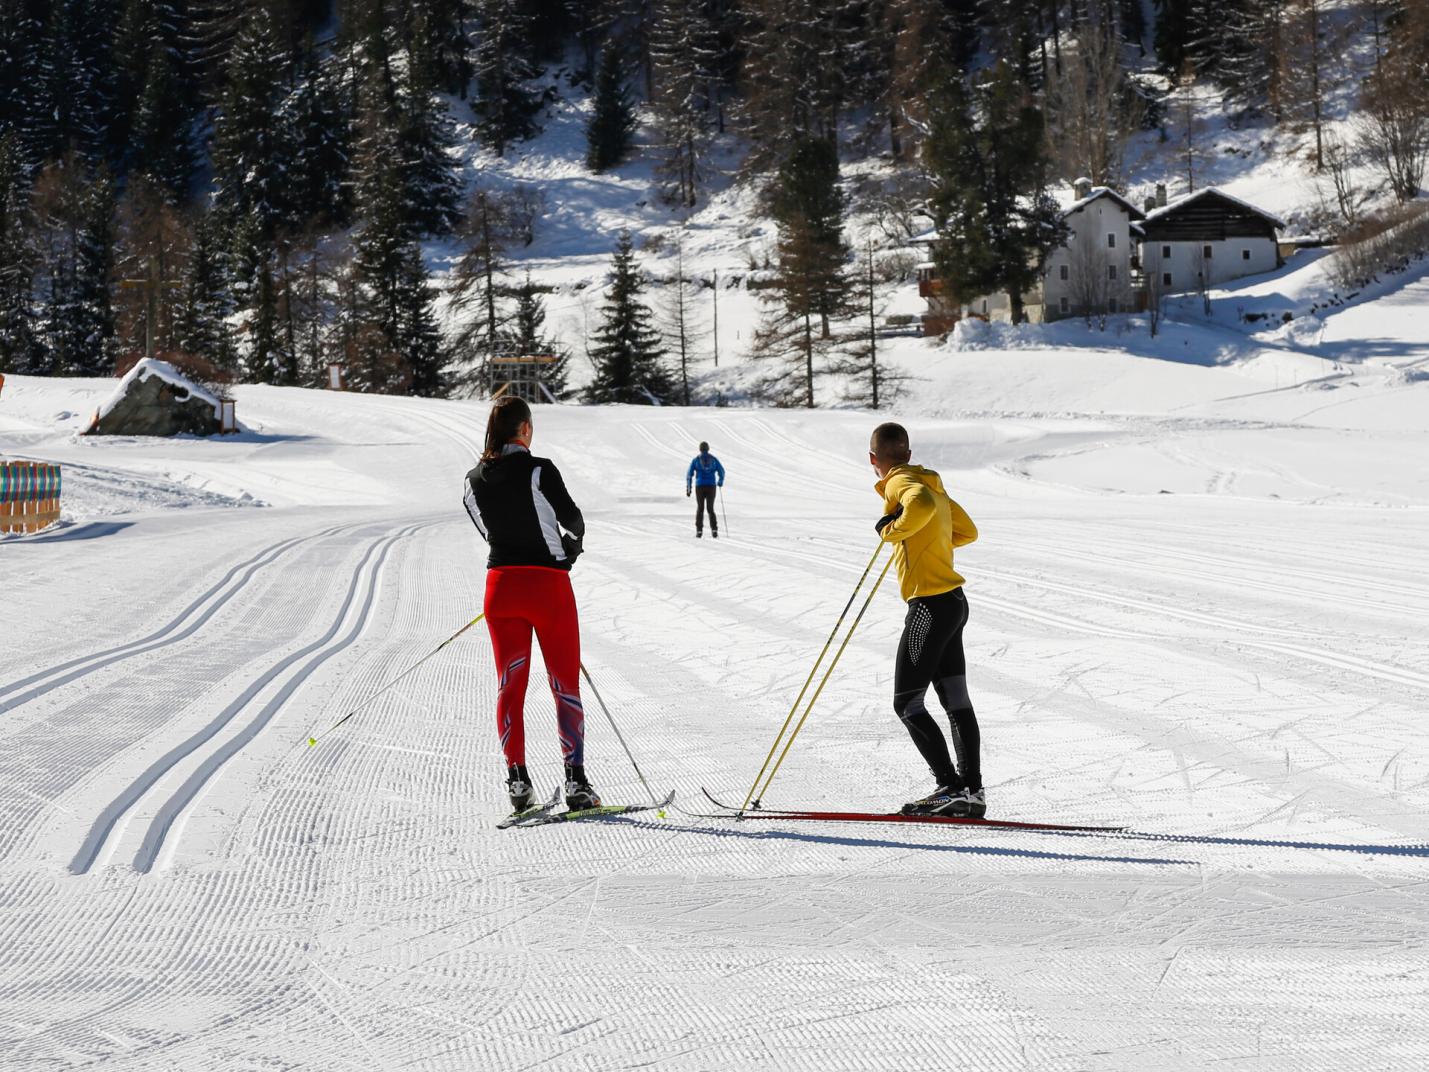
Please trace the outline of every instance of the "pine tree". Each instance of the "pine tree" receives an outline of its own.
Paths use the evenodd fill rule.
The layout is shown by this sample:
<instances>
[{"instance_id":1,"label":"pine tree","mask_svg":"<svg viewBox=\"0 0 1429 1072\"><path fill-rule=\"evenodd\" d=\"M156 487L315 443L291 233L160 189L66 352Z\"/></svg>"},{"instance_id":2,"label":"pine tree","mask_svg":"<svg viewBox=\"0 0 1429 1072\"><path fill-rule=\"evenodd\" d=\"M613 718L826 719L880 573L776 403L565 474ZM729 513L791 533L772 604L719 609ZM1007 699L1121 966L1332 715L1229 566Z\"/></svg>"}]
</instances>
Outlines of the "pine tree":
<instances>
[{"instance_id":1,"label":"pine tree","mask_svg":"<svg viewBox=\"0 0 1429 1072\"><path fill-rule=\"evenodd\" d=\"M831 371L850 377L844 395L845 400L877 410L890 404L908 377L880 359L877 319L883 309L879 291L880 285L902 281L880 267L871 235L861 249L852 304L855 308L857 332L848 346L845 356Z\"/></svg>"},{"instance_id":2,"label":"pine tree","mask_svg":"<svg viewBox=\"0 0 1429 1072\"><path fill-rule=\"evenodd\" d=\"M714 37L702 0L659 0L655 9L655 22L651 36L654 94L652 99L660 158L657 169L671 200L688 209L695 205L705 176L705 160L709 147L710 88L713 79Z\"/></svg>"},{"instance_id":3,"label":"pine tree","mask_svg":"<svg viewBox=\"0 0 1429 1072\"><path fill-rule=\"evenodd\" d=\"M535 130L534 117L540 103L525 84L535 73L528 57L527 19L519 0L475 0L477 29L474 56L477 96L472 105L481 139L501 157L510 143L530 136Z\"/></svg>"},{"instance_id":4,"label":"pine tree","mask_svg":"<svg viewBox=\"0 0 1429 1072\"><path fill-rule=\"evenodd\" d=\"M113 244L113 193L104 168L90 169L74 150L42 171L36 182L33 202L41 253L37 282L42 301L41 326L47 362L41 371L59 375L101 375L111 373L114 355L114 320L110 297Z\"/></svg>"},{"instance_id":5,"label":"pine tree","mask_svg":"<svg viewBox=\"0 0 1429 1072\"><path fill-rule=\"evenodd\" d=\"M528 271L521 283L511 289L516 304L510 322L510 349L516 355L555 356L555 362L542 368L541 375L543 384L555 399L559 400L566 394L569 369L569 353L547 335L544 328L546 313L542 295L544 288L533 282Z\"/></svg>"},{"instance_id":6,"label":"pine tree","mask_svg":"<svg viewBox=\"0 0 1429 1072\"><path fill-rule=\"evenodd\" d=\"M1110 26L1088 22L1079 27L1077 39L1066 49L1060 71L1050 72L1045 88L1043 108L1048 145L1057 172L1064 177L1088 176L1095 185L1121 186L1126 144L1140 128L1143 116L1141 99L1132 91L1120 58L1121 45Z\"/></svg>"},{"instance_id":7,"label":"pine tree","mask_svg":"<svg viewBox=\"0 0 1429 1072\"><path fill-rule=\"evenodd\" d=\"M292 131L281 115L290 58L262 7L252 5L228 57L226 80L215 125L213 160L216 204L227 214L231 227L249 226L259 247L269 246L277 232L291 222ZM240 252L251 260L251 249Z\"/></svg>"},{"instance_id":8,"label":"pine tree","mask_svg":"<svg viewBox=\"0 0 1429 1072\"><path fill-rule=\"evenodd\" d=\"M750 0L742 75L745 93L742 117L752 143L745 167L753 173L779 166L799 140L812 135L836 142L843 87L839 26L837 20L827 16L818 0Z\"/></svg>"},{"instance_id":9,"label":"pine tree","mask_svg":"<svg viewBox=\"0 0 1429 1072\"><path fill-rule=\"evenodd\" d=\"M123 283L117 293L116 308L117 335L120 348L127 353L146 352L151 341L157 353L169 353L176 349L174 326L181 280L188 257L191 237L182 214L167 201L167 192L162 185L140 176L131 176L118 205L115 250L115 274Z\"/></svg>"},{"instance_id":10,"label":"pine tree","mask_svg":"<svg viewBox=\"0 0 1429 1072\"><path fill-rule=\"evenodd\" d=\"M805 137L792 148L773 185L772 208L778 227L778 263L773 289L766 291L766 312L754 338L753 354L774 368L758 383L758 392L777 405L816 406L816 380L835 344L830 322L847 313L848 280L844 268L848 252L842 236L844 201L838 186L838 158L831 143L820 137Z\"/></svg>"},{"instance_id":11,"label":"pine tree","mask_svg":"<svg viewBox=\"0 0 1429 1072\"><path fill-rule=\"evenodd\" d=\"M148 66L147 80L135 111L129 145L132 172L158 182L176 203L186 201L197 165L197 150L192 139L193 112L185 84L174 67L173 56L160 44L156 44Z\"/></svg>"},{"instance_id":12,"label":"pine tree","mask_svg":"<svg viewBox=\"0 0 1429 1072\"><path fill-rule=\"evenodd\" d=\"M383 393L442 395L446 389L442 374L445 356L432 311L433 298L411 220L402 173L404 168L396 132L378 122L364 140L362 161L359 169L357 211L362 223L354 239L357 319L353 348L348 355L348 382L357 389Z\"/></svg>"},{"instance_id":13,"label":"pine tree","mask_svg":"<svg viewBox=\"0 0 1429 1072\"><path fill-rule=\"evenodd\" d=\"M31 210L29 190L18 146L18 138L13 129L0 133L0 373L41 371L48 363L37 329L32 289L36 265L33 214Z\"/></svg>"},{"instance_id":14,"label":"pine tree","mask_svg":"<svg viewBox=\"0 0 1429 1072\"><path fill-rule=\"evenodd\" d=\"M419 244L410 241L405 249L397 281L397 305L399 312L395 342L412 374L408 393L423 397L446 397L449 387L444 372L448 357L433 309L435 296L429 283Z\"/></svg>"},{"instance_id":15,"label":"pine tree","mask_svg":"<svg viewBox=\"0 0 1429 1072\"><path fill-rule=\"evenodd\" d=\"M635 125L634 111L628 90L625 86L620 55L616 47L608 46L602 57L596 82L593 114L587 129L587 164L593 171L602 172L619 164L629 152Z\"/></svg>"},{"instance_id":16,"label":"pine tree","mask_svg":"<svg viewBox=\"0 0 1429 1072\"><path fill-rule=\"evenodd\" d=\"M405 173L409 218L419 233L427 235L449 235L460 220L460 185L451 151L455 141L448 112L420 71L413 71L407 76L399 102L400 114L399 125L402 153L407 166Z\"/></svg>"},{"instance_id":17,"label":"pine tree","mask_svg":"<svg viewBox=\"0 0 1429 1072\"><path fill-rule=\"evenodd\" d=\"M669 352L679 361L679 388L681 404L691 405L690 370L695 360L696 347L706 335L705 324L691 292L691 281L686 275L684 258L683 237L677 231L675 239L676 247L676 277L666 287L666 298L663 304L661 329Z\"/></svg>"},{"instance_id":18,"label":"pine tree","mask_svg":"<svg viewBox=\"0 0 1429 1072\"><path fill-rule=\"evenodd\" d=\"M825 138L808 137L795 145L779 172L770 195L772 214L779 228L780 287L796 315L803 316L806 312L821 319L820 337L830 338L830 319L843 312L849 284L843 269L849 253L842 236L845 201L839 186L839 168L836 150Z\"/></svg>"},{"instance_id":19,"label":"pine tree","mask_svg":"<svg viewBox=\"0 0 1429 1072\"><path fill-rule=\"evenodd\" d=\"M876 6L870 45L873 56L872 85L869 90L887 124L890 148L896 159L914 158L922 135L926 131L928 98L944 76L950 59L962 71L971 59L966 43L977 40L976 23L970 18L960 24L956 8L938 0L886 0Z\"/></svg>"},{"instance_id":20,"label":"pine tree","mask_svg":"<svg viewBox=\"0 0 1429 1072\"><path fill-rule=\"evenodd\" d=\"M505 253L512 243L514 230L508 203L488 190L477 190L473 195L464 225L465 248L453 272L453 309L466 320L455 339L455 349L464 367L460 385L467 393L484 393L491 383L491 359L501 356L507 341L505 299L507 295Z\"/></svg>"},{"instance_id":21,"label":"pine tree","mask_svg":"<svg viewBox=\"0 0 1429 1072\"><path fill-rule=\"evenodd\" d=\"M26 178L32 177L44 157L38 153L49 146L35 147L35 133L39 118L36 113L42 102L38 91L42 84L40 46L43 30L41 23L32 15L27 0L0 0L0 137L9 136L12 142L10 150Z\"/></svg>"},{"instance_id":22,"label":"pine tree","mask_svg":"<svg viewBox=\"0 0 1429 1072\"><path fill-rule=\"evenodd\" d=\"M642 300L643 280L632 250L631 236L627 230L619 234L609 279L610 284L602 310L602 322L595 334L591 354L596 367L595 375L586 393L588 401L596 403L654 404L670 397L673 391L668 372L663 366L664 353L649 309Z\"/></svg>"},{"instance_id":23,"label":"pine tree","mask_svg":"<svg viewBox=\"0 0 1429 1072\"><path fill-rule=\"evenodd\" d=\"M354 117L341 86L335 64L323 64L311 40L304 47L297 85L283 105L283 115L292 135L292 169L289 176L290 218L298 225L343 225L349 221L351 213L350 159Z\"/></svg>"},{"instance_id":24,"label":"pine tree","mask_svg":"<svg viewBox=\"0 0 1429 1072\"><path fill-rule=\"evenodd\" d=\"M192 229L192 241L175 312L174 341L178 349L210 363L230 377L236 377L238 370L238 356L229 322L235 306L228 280L217 216L210 210L197 216Z\"/></svg>"},{"instance_id":25,"label":"pine tree","mask_svg":"<svg viewBox=\"0 0 1429 1072\"><path fill-rule=\"evenodd\" d=\"M945 288L968 299L994 291L1007 291L1014 323L1023 319L1023 295L1035 286L1048 253L1064 243L1067 231L1059 209L1045 193L1047 164L1041 115L1010 65L1001 61L978 91L976 114L960 80L950 79L936 99L930 135L922 154L932 189L929 204L939 236L931 251Z\"/></svg>"},{"instance_id":26,"label":"pine tree","mask_svg":"<svg viewBox=\"0 0 1429 1072\"><path fill-rule=\"evenodd\" d=\"M36 81L30 89L31 97L26 134L27 157L34 161L54 160L70 150L78 152L88 164L98 163L103 157L101 118L96 109L93 88L93 72L87 69L80 45L85 28L86 12L84 0L59 0L50 7L49 19L39 45L39 61L35 71Z\"/></svg>"}]
</instances>

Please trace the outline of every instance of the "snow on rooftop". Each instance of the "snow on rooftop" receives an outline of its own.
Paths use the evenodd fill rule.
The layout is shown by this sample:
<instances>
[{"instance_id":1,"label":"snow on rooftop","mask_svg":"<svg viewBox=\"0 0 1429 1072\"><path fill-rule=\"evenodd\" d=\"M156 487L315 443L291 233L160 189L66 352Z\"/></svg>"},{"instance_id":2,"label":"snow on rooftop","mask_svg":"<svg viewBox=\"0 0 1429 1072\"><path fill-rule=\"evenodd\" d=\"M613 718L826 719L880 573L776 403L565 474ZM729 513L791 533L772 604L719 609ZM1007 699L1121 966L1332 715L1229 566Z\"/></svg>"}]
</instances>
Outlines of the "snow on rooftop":
<instances>
[{"instance_id":1,"label":"snow on rooftop","mask_svg":"<svg viewBox=\"0 0 1429 1072\"><path fill-rule=\"evenodd\" d=\"M221 418L221 404L217 396L187 378L170 363L156 359L145 358L140 360L119 382L113 394L99 408L97 417L102 418L108 415L125 396L130 385L136 381L142 382L155 375L177 389L186 392L184 400L191 396L211 404L216 418Z\"/></svg>"},{"instance_id":2,"label":"snow on rooftop","mask_svg":"<svg viewBox=\"0 0 1429 1072\"><path fill-rule=\"evenodd\" d=\"M1228 193L1220 187L1209 186L1180 197L1146 214L1146 219L1151 220L1171 212L1199 198L1214 194L1247 210L1274 222L1279 229L1288 226L1283 219L1249 202Z\"/></svg>"}]
</instances>

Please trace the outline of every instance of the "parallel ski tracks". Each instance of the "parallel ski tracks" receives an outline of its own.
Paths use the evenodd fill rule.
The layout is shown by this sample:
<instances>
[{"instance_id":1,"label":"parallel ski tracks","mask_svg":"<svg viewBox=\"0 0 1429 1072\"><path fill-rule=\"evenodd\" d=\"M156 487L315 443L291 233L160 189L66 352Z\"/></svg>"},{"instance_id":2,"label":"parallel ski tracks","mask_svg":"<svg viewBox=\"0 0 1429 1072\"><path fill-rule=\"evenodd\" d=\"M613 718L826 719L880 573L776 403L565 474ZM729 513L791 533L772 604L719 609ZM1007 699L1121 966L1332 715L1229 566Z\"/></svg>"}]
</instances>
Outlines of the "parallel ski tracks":
<instances>
[{"instance_id":1,"label":"parallel ski tracks","mask_svg":"<svg viewBox=\"0 0 1429 1072\"><path fill-rule=\"evenodd\" d=\"M167 774L225 730L257 698L301 660L307 660L275 690L253 718L200 763L176 791L161 804L134 859L133 867L142 873L153 869L176 822L221 768L257 736L290 697L320 665L356 641L365 626L375 600L382 568L394 544L415 532L436 522L428 521L408 526L370 542L353 574L344 601L324 634L260 671L239 696L223 708L213 719L151 764L102 811L69 866L72 873L86 874L106 853L109 843L126 816ZM334 642L360 593L362 602L347 632Z\"/></svg>"},{"instance_id":2,"label":"parallel ski tracks","mask_svg":"<svg viewBox=\"0 0 1429 1072\"><path fill-rule=\"evenodd\" d=\"M143 638L86 655L75 657L7 684L0 684L0 715L98 671L143 654L178 643L196 633L236 596L240 594L258 572L298 547L361 525L354 524L328 528L310 535L290 538L268 546L257 554L234 566L216 583L195 599L167 623Z\"/></svg>"}]
</instances>

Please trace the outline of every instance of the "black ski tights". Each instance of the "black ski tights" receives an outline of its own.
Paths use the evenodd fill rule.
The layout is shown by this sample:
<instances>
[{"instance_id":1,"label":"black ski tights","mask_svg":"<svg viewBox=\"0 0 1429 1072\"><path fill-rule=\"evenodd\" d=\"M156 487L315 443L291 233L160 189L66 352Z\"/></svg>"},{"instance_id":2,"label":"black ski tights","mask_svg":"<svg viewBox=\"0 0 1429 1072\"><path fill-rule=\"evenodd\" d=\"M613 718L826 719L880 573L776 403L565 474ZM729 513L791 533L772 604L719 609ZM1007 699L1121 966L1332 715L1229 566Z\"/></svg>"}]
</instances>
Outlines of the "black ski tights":
<instances>
[{"instance_id":1,"label":"black ski tights","mask_svg":"<svg viewBox=\"0 0 1429 1072\"><path fill-rule=\"evenodd\" d=\"M898 650L894 682L894 709L941 786L981 789L980 734L966 685L966 665L961 636L968 617L968 606L961 588L946 593L911 600ZM942 731L925 706L925 694L930 683L948 716L957 762L955 767Z\"/></svg>"}]
</instances>

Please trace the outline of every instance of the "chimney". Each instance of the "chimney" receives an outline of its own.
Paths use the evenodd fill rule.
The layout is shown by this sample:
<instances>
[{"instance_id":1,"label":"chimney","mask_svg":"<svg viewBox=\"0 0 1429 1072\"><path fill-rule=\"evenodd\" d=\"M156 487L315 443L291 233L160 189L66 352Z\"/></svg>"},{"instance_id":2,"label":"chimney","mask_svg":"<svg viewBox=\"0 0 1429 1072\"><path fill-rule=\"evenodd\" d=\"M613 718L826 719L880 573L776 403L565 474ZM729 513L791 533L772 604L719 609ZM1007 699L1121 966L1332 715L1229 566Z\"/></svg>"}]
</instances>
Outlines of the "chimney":
<instances>
[{"instance_id":1,"label":"chimney","mask_svg":"<svg viewBox=\"0 0 1429 1072\"><path fill-rule=\"evenodd\" d=\"M1090 179L1085 177L1080 177L1074 181L1073 186L1075 196L1077 200L1082 200L1090 196L1092 188L1092 183Z\"/></svg>"},{"instance_id":2,"label":"chimney","mask_svg":"<svg viewBox=\"0 0 1429 1072\"><path fill-rule=\"evenodd\" d=\"M1144 200L1144 211L1149 213L1157 207L1157 203L1155 197L1146 197Z\"/></svg>"},{"instance_id":3,"label":"chimney","mask_svg":"<svg viewBox=\"0 0 1429 1072\"><path fill-rule=\"evenodd\" d=\"M1165 207L1167 203L1167 186L1163 183L1157 183L1155 189L1155 201L1156 207Z\"/></svg>"}]
</instances>

